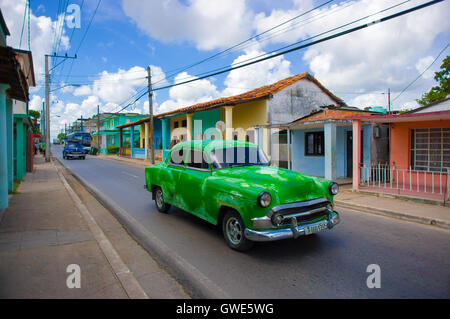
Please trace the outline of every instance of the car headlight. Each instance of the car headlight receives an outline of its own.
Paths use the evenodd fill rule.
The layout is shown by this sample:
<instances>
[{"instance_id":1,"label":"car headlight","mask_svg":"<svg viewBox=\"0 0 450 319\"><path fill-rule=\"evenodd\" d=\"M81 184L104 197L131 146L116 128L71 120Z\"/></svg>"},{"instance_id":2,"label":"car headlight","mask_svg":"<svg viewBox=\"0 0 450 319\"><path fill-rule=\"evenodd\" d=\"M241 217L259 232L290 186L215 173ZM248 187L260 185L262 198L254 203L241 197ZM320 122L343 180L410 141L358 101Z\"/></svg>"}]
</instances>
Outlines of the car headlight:
<instances>
[{"instance_id":1,"label":"car headlight","mask_svg":"<svg viewBox=\"0 0 450 319\"><path fill-rule=\"evenodd\" d=\"M338 184L334 182L332 182L329 186L329 191L331 195L337 195L338 191Z\"/></svg>"},{"instance_id":2,"label":"car headlight","mask_svg":"<svg viewBox=\"0 0 450 319\"><path fill-rule=\"evenodd\" d=\"M262 207L267 207L269 206L271 202L271 198L270 194L266 192L262 192L258 197L258 201L257 199L258 204Z\"/></svg>"}]
</instances>

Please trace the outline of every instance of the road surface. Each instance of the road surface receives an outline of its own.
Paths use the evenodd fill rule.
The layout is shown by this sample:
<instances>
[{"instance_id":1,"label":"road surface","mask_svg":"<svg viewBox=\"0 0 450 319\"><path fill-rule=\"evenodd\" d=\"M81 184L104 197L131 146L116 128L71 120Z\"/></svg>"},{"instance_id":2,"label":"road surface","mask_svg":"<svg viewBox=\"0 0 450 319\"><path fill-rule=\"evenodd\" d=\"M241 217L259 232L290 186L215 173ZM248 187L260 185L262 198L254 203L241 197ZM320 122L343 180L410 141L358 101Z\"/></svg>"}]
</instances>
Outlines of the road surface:
<instances>
[{"instance_id":1,"label":"road surface","mask_svg":"<svg viewBox=\"0 0 450 319\"><path fill-rule=\"evenodd\" d=\"M450 298L450 231L430 226L416 224L389 218L346 210L339 210L343 221L334 229L298 239L256 244L251 251L244 253L235 252L227 247L219 229L179 209L172 208L168 214L158 213L150 193L144 189L144 168L115 161L89 157L85 160L61 160L61 146L52 146L53 153L73 172L101 191L113 202L131 215L175 252L196 268L233 298ZM381 272L381 288L368 289L366 281L368 276L367 267L372 264L380 265Z\"/></svg>"}]
</instances>

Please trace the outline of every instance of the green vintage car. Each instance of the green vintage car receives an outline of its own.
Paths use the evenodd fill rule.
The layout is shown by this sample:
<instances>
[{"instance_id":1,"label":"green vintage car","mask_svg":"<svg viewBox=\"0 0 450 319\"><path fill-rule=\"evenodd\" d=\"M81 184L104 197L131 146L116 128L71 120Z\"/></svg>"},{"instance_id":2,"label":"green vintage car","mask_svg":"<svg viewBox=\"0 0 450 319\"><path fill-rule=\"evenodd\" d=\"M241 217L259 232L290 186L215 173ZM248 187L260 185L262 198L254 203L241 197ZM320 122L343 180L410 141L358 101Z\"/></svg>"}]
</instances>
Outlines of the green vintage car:
<instances>
[{"instance_id":1,"label":"green vintage car","mask_svg":"<svg viewBox=\"0 0 450 319\"><path fill-rule=\"evenodd\" d=\"M167 213L172 204L211 223L222 227L224 238L231 248L241 251L251 248L254 242L279 240L307 235L334 227L340 220L339 214L333 210L333 197L338 191L337 184L331 181L272 166L263 151L256 145L248 142L223 140L181 142L172 148L166 160L145 169L145 186L151 193L159 212Z\"/></svg>"}]
</instances>

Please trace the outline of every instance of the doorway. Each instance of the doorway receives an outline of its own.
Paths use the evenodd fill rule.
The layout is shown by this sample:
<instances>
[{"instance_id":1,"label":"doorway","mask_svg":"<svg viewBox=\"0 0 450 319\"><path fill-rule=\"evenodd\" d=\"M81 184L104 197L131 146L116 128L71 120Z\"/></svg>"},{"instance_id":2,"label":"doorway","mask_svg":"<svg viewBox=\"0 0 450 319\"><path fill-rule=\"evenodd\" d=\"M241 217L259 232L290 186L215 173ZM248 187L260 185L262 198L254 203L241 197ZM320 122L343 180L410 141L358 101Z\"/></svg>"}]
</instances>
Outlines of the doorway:
<instances>
[{"instance_id":1,"label":"doorway","mask_svg":"<svg viewBox=\"0 0 450 319\"><path fill-rule=\"evenodd\" d=\"M347 176L348 178L352 178L353 176L353 146L352 135L352 131L347 131L346 139L347 151L346 158L347 172Z\"/></svg>"}]
</instances>

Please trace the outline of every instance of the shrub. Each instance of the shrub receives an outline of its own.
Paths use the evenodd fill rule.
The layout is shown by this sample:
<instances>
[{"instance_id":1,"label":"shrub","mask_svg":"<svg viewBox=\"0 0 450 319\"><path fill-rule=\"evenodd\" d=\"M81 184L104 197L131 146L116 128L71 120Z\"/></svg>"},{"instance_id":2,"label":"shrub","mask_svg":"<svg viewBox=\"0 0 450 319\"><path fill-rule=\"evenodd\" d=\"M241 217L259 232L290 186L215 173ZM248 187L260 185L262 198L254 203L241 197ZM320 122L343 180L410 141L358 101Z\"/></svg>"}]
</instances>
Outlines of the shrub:
<instances>
[{"instance_id":1,"label":"shrub","mask_svg":"<svg viewBox=\"0 0 450 319\"><path fill-rule=\"evenodd\" d=\"M111 145L107 147L107 153L110 154L118 154L119 152L119 147L114 145Z\"/></svg>"}]
</instances>

